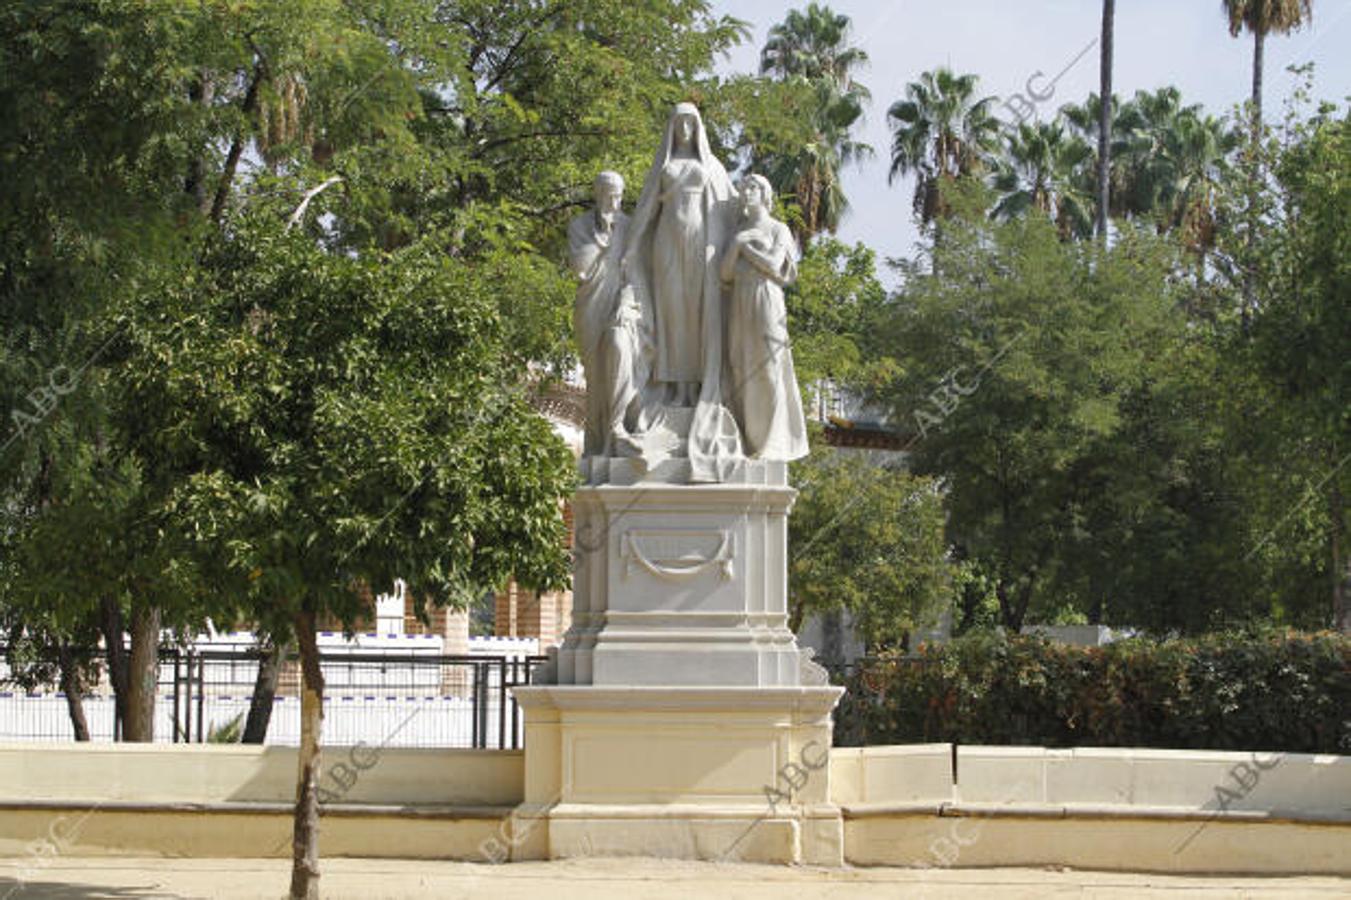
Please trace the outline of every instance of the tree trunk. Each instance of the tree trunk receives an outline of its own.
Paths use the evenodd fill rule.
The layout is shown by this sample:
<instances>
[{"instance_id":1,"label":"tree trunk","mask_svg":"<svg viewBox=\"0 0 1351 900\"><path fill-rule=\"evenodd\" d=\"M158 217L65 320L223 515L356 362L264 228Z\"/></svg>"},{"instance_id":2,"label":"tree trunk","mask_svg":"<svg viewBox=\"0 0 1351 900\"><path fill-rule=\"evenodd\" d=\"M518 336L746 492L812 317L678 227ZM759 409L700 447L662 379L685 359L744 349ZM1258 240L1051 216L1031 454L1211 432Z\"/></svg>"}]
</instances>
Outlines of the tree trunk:
<instances>
[{"instance_id":1,"label":"tree trunk","mask_svg":"<svg viewBox=\"0 0 1351 900\"><path fill-rule=\"evenodd\" d=\"M185 191L190 195L197 210L204 214L208 211L206 191L206 170L205 149L204 147L189 160L187 177L185 181ZM189 88L188 94L189 100L192 104L210 108L214 94L214 84L203 70L193 81Z\"/></svg>"},{"instance_id":2,"label":"tree trunk","mask_svg":"<svg viewBox=\"0 0 1351 900\"><path fill-rule=\"evenodd\" d=\"M1114 20L1115 0L1104 0L1103 7L1100 53L1100 101L1098 147L1097 204L1096 233L1100 240L1106 240L1110 192L1112 85L1114 45Z\"/></svg>"},{"instance_id":3,"label":"tree trunk","mask_svg":"<svg viewBox=\"0 0 1351 900\"><path fill-rule=\"evenodd\" d=\"M1254 30L1254 43L1252 85L1253 124L1254 138L1260 137L1263 117L1263 79L1265 32L1261 30Z\"/></svg>"},{"instance_id":4,"label":"tree trunk","mask_svg":"<svg viewBox=\"0 0 1351 900\"><path fill-rule=\"evenodd\" d=\"M116 599L110 596L104 596L101 600L101 618L100 625L104 639L109 679L114 692L115 706L115 722L122 724L128 720L129 676L129 666L124 641L124 627L121 609Z\"/></svg>"},{"instance_id":5,"label":"tree trunk","mask_svg":"<svg viewBox=\"0 0 1351 900\"><path fill-rule=\"evenodd\" d=\"M128 694L121 740L131 742L154 742L154 729L155 695L158 671L158 652L160 625L160 613L158 607L140 603L133 610L127 684Z\"/></svg>"},{"instance_id":6,"label":"tree trunk","mask_svg":"<svg viewBox=\"0 0 1351 900\"><path fill-rule=\"evenodd\" d=\"M281 668L287 654L288 643L273 643L260 647L261 657L242 740L244 744L264 744L274 704Z\"/></svg>"},{"instance_id":7,"label":"tree trunk","mask_svg":"<svg viewBox=\"0 0 1351 900\"><path fill-rule=\"evenodd\" d=\"M321 761L320 741L322 728L324 679L321 671L317 644L314 611L308 608L295 615L294 623L303 677L301 719L302 732L298 758L298 777L293 836L293 863L290 896L293 900L307 900L319 897L319 808L318 789Z\"/></svg>"},{"instance_id":8,"label":"tree trunk","mask_svg":"<svg viewBox=\"0 0 1351 900\"><path fill-rule=\"evenodd\" d=\"M82 701L83 689L74 654L65 642L58 640L57 649L60 674L60 687L66 698L68 713L71 721L74 737L77 742L89 742L90 736Z\"/></svg>"},{"instance_id":9,"label":"tree trunk","mask_svg":"<svg viewBox=\"0 0 1351 900\"><path fill-rule=\"evenodd\" d=\"M1001 574L996 583L995 592L1000 612L1001 621L1005 628L1011 630L1016 633L1017 629L1013 624L1014 612L1008 589L1007 582Z\"/></svg>"},{"instance_id":10,"label":"tree trunk","mask_svg":"<svg viewBox=\"0 0 1351 900\"><path fill-rule=\"evenodd\" d=\"M210 209L209 216L213 222L219 222L229 197L232 184L246 141L246 133L242 132L234 137L227 153L221 177ZM261 57L255 65L252 77L242 102L241 111L247 119L256 109L261 82L265 75L265 67Z\"/></svg>"},{"instance_id":11,"label":"tree trunk","mask_svg":"<svg viewBox=\"0 0 1351 900\"><path fill-rule=\"evenodd\" d=\"M1104 605L1104 596L1100 593L1096 593L1093 599L1087 614L1088 624L1096 626L1102 624Z\"/></svg>"},{"instance_id":12,"label":"tree trunk","mask_svg":"<svg viewBox=\"0 0 1351 900\"><path fill-rule=\"evenodd\" d=\"M1245 261L1243 279L1243 307L1241 311L1241 325L1245 335L1249 333L1252 315L1255 311L1255 281L1256 277L1254 259L1256 241L1258 185L1261 175L1260 147L1262 135L1262 103L1265 34L1263 30L1258 29L1253 31L1254 43L1252 80L1251 161L1249 173L1246 248L1247 257Z\"/></svg>"}]
</instances>

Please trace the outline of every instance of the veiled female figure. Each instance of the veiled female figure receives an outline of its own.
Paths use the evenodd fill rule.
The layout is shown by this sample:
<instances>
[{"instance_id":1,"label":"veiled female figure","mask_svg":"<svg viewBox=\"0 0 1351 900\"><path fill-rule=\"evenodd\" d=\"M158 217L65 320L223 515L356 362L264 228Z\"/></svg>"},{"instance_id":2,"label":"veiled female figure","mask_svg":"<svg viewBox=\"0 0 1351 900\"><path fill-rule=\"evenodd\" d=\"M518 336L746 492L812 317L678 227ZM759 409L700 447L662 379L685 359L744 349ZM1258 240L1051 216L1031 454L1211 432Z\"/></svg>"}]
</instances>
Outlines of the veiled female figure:
<instances>
[{"instance_id":1,"label":"veiled female figure","mask_svg":"<svg viewBox=\"0 0 1351 900\"><path fill-rule=\"evenodd\" d=\"M652 339L655 350L651 378L661 395L651 399L679 407L695 407L687 446L695 480L722 480L729 468L724 463L740 456L740 444L735 422L721 401L723 314L718 258L735 215L735 189L723 165L713 155L700 114L692 103L676 105L632 217L623 268L642 300L653 330Z\"/></svg>"},{"instance_id":2,"label":"veiled female figure","mask_svg":"<svg viewBox=\"0 0 1351 900\"><path fill-rule=\"evenodd\" d=\"M741 192L743 211L739 228L722 257L720 277L733 285L727 313L727 357L730 383L724 386L728 401L740 427L747 457L791 462L808 454L806 425L789 345L783 288L796 280L795 242L787 225L769 216L773 190L765 177L753 174L742 181Z\"/></svg>"}]
</instances>

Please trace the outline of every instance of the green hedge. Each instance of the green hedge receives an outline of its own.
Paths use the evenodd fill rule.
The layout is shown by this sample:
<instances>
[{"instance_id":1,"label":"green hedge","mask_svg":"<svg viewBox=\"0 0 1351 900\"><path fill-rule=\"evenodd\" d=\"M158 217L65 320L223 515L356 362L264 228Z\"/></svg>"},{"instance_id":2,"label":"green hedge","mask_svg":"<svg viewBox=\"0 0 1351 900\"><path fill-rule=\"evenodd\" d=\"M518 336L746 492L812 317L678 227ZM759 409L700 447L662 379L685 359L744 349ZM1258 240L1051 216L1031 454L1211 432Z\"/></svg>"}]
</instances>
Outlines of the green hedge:
<instances>
[{"instance_id":1,"label":"green hedge","mask_svg":"<svg viewBox=\"0 0 1351 900\"><path fill-rule=\"evenodd\" d=\"M1034 637L972 636L921 649L916 657L864 661L842 680L848 689L835 718L837 745L949 742L967 744L1122 747L1307 752L1351 754L1351 638L1342 635L1281 633L1272 635L1219 635L1193 640L1128 640L1098 648L1073 647Z\"/></svg>"}]
</instances>

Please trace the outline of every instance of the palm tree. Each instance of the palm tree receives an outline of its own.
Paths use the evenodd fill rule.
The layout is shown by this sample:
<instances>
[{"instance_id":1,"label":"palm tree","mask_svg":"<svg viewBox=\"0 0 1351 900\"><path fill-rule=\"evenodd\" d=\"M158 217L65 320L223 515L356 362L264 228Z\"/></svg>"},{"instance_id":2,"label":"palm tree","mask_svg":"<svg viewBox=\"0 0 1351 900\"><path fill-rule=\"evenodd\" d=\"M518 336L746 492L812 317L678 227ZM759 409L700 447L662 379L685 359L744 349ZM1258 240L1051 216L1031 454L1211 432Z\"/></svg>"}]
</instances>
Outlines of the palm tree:
<instances>
[{"instance_id":1,"label":"palm tree","mask_svg":"<svg viewBox=\"0 0 1351 900\"><path fill-rule=\"evenodd\" d=\"M1207 252L1213 248L1217 225L1216 199L1219 185L1229 166L1231 155L1240 143L1239 135L1225 120L1205 114L1199 104L1183 105L1179 89L1170 86L1153 92L1140 91L1122 107L1115 121L1119 138L1114 143L1118 166L1115 178L1118 188L1116 201L1123 215L1151 218L1159 232L1177 230L1186 247L1197 255L1198 271L1204 267Z\"/></svg>"},{"instance_id":2,"label":"palm tree","mask_svg":"<svg viewBox=\"0 0 1351 900\"><path fill-rule=\"evenodd\" d=\"M1063 240L1089 236L1093 229L1094 196L1084 189L1094 162L1093 148L1059 122L1020 125L1006 137L1005 147L991 183L1000 196L991 213L997 219L1012 219L1034 208L1052 218Z\"/></svg>"},{"instance_id":3,"label":"palm tree","mask_svg":"<svg viewBox=\"0 0 1351 900\"><path fill-rule=\"evenodd\" d=\"M870 145L852 139L851 131L863 118L863 104L871 97L866 87L853 78L856 71L867 63L867 53L851 45L851 19L813 2L804 11L790 10L783 23L773 26L761 56L761 70L780 81L798 81L810 94L808 118L812 136L795 153L770 155L759 158L776 190L797 204L800 216L791 223L797 239L804 244L821 231L834 232L849 205L839 178L843 167L872 155Z\"/></svg>"},{"instance_id":4,"label":"palm tree","mask_svg":"<svg viewBox=\"0 0 1351 900\"><path fill-rule=\"evenodd\" d=\"M1254 45L1252 72L1252 101L1254 133L1259 135L1262 121L1262 108L1264 49L1266 35L1273 33L1286 34L1312 18L1312 0L1223 0L1223 6L1228 18L1231 35L1237 37L1244 28L1253 35Z\"/></svg>"},{"instance_id":5,"label":"palm tree","mask_svg":"<svg viewBox=\"0 0 1351 900\"><path fill-rule=\"evenodd\" d=\"M1058 121L1062 123L1070 134L1090 147L1092 156L1082 175L1079 187L1089 197L1092 204L1091 217L1095 227L1099 216L1100 133L1104 113L1099 94L1091 93L1082 104L1066 104L1058 111ZM1109 148L1109 187L1107 212L1109 216L1122 216L1128 213L1124 203L1120 134L1124 133L1120 123L1120 102L1114 94L1106 114L1110 117L1109 133L1113 136Z\"/></svg>"},{"instance_id":6,"label":"palm tree","mask_svg":"<svg viewBox=\"0 0 1351 900\"><path fill-rule=\"evenodd\" d=\"M1099 238L1105 240L1110 199L1111 135L1111 118L1109 104L1101 104L1098 131L1097 187L1096 231ZM1100 97L1109 97L1113 95L1112 83L1114 47L1114 28L1115 0L1104 0L1103 7L1100 48Z\"/></svg>"},{"instance_id":7,"label":"palm tree","mask_svg":"<svg viewBox=\"0 0 1351 900\"><path fill-rule=\"evenodd\" d=\"M944 214L940 185L963 176L981 174L998 145L999 123L991 111L996 97L975 98L978 76L971 74L957 75L945 67L921 74L920 80L906 85L905 99L894 102L887 112L893 134L889 183L899 176L915 174L917 178L913 204L914 211L926 225Z\"/></svg>"},{"instance_id":8,"label":"palm tree","mask_svg":"<svg viewBox=\"0 0 1351 900\"><path fill-rule=\"evenodd\" d=\"M1254 37L1252 72L1251 120L1250 135L1252 150L1248 164L1247 232L1245 242L1247 260L1242 263L1243 274L1241 319L1246 334L1256 302L1252 258L1255 248L1258 222L1257 205L1257 184L1261 176L1261 164L1258 149L1262 134L1263 109L1262 104L1265 37L1270 33L1288 33L1312 18L1312 0L1223 0L1223 7L1228 17L1231 36L1237 37L1245 27Z\"/></svg>"},{"instance_id":9,"label":"palm tree","mask_svg":"<svg viewBox=\"0 0 1351 900\"><path fill-rule=\"evenodd\" d=\"M1200 105L1183 106L1180 92L1176 87L1170 86L1151 92L1138 90L1134 97L1121 106L1116 118L1118 138L1116 145L1118 168L1116 179L1118 187L1117 214L1129 217L1152 216L1169 190L1168 183L1172 177L1172 165L1163 152L1169 136L1183 117L1200 115Z\"/></svg>"},{"instance_id":10,"label":"palm tree","mask_svg":"<svg viewBox=\"0 0 1351 900\"><path fill-rule=\"evenodd\" d=\"M813 81L828 77L845 92L857 92L865 100L868 95L867 90L853 81L853 73L867 63L867 55L863 50L850 44L851 21L848 16L836 13L828 7L811 2L804 11L790 10L783 22L772 27L761 55L761 71L783 80L793 76L800 76Z\"/></svg>"},{"instance_id":11,"label":"palm tree","mask_svg":"<svg viewBox=\"0 0 1351 900\"><path fill-rule=\"evenodd\" d=\"M834 233L848 208L848 201L842 187L840 172L846 166L871 156L873 152L871 145L850 138L852 127L862 118L862 106L855 96L837 93L827 81L817 81L812 87L816 98L811 113L812 137L793 153L767 156L762 160L767 176L776 189L795 201L800 216L789 223L801 245L823 231Z\"/></svg>"},{"instance_id":12,"label":"palm tree","mask_svg":"<svg viewBox=\"0 0 1351 900\"><path fill-rule=\"evenodd\" d=\"M1214 248L1218 229L1217 202L1220 186L1228 171L1231 154L1240 144L1240 133L1223 120L1196 112L1189 112L1181 116L1165 136L1163 151L1170 175L1159 198L1159 210L1163 222L1178 231L1185 246L1196 255L1198 276L1204 272L1207 254Z\"/></svg>"}]
</instances>

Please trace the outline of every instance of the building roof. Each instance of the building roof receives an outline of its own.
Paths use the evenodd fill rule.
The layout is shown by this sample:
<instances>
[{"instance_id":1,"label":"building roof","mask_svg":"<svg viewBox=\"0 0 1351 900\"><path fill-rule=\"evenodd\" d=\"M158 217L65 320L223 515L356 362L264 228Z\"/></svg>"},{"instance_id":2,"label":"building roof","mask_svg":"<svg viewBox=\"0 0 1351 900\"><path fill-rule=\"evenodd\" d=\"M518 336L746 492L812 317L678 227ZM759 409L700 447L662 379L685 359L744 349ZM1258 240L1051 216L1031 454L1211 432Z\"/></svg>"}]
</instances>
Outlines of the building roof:
<instances>
[{"instance_id":1,"label":"building roof","mask_svg":"<svg viewBox=\"0 0 1351 900\"><path fill-rule=\"evenodd\" d=\"M824 424L824 435L827 443L831 446L842 448L887 450L900 452L908 449L915 440L915 434L896 429L880 423L872 422L857 422L837 416L830 416Z\"/></svg>"}]
</instances>

